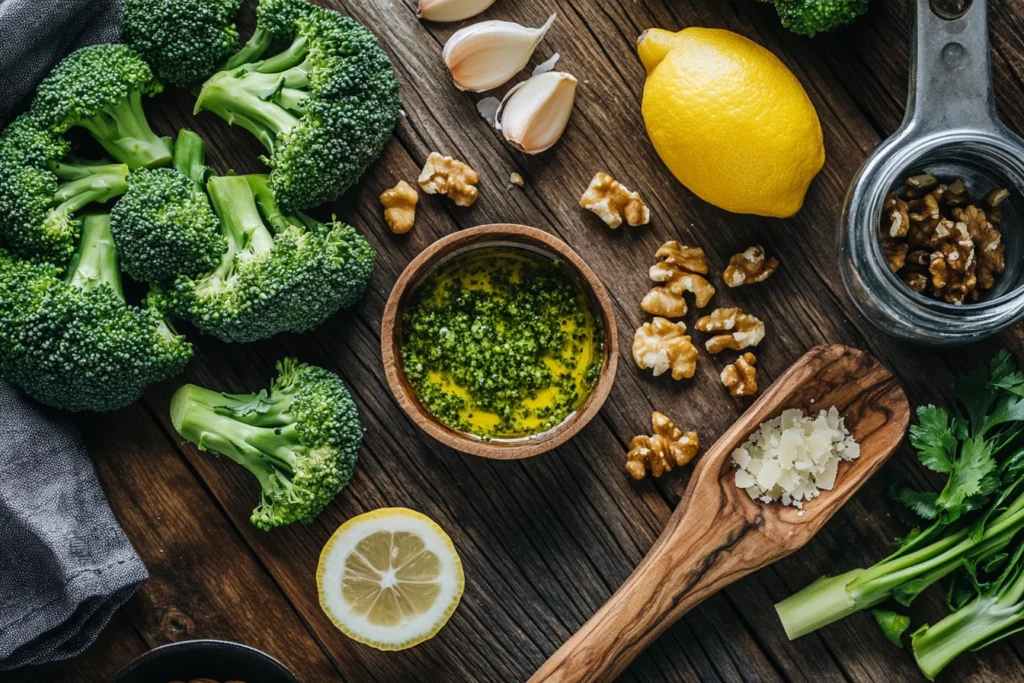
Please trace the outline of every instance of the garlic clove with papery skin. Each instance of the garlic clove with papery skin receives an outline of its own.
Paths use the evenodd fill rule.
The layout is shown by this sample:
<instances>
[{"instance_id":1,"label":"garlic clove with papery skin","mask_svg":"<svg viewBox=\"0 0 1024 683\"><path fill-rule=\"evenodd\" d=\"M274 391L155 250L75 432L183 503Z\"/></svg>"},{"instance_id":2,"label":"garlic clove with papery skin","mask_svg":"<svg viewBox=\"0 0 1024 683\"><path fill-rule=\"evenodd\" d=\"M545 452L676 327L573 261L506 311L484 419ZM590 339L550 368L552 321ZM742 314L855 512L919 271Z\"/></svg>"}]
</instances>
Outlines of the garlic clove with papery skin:
<instances>
[{"instance_id":1,"label":"garlic clove with papery skin","mask_svg":"<svg viewBox=\"0 0 1024 683\"><path fill-rule=\"evenodd\" d=\"M491 6L495 0L419 0L417 15L422 19L438 22L452 22L464 20L480 14Z\"/></svg>"},{"instance_id":2,"label":"garlic clove with papery skin","mask_svg":"<svg viewBox=\"0 0 1024 683\"><path fill-rule=\"evenodd\" d=\"M539 28L525 27L517 23L497 20L480 22L459 30L445 43L442 57L458 89L479 92L497 87L507 82L524 68L537 46L556 19L554 14Z\"/></svg>"},{"instance_id":3,"label":"garlic clove with papery skin","mask_svg":"<svg viewBox=\"0 0 1024 683\"><path fill-rule=\"evenodd\" d=\"M506 140L520 151L529 154L537 154L546 150L555 144L564 132L573 109L578 79L567 73L552 71L535 76L513 88L506 96L496 115L496 128L501 130Z\"/></svg>"}]
</instances>

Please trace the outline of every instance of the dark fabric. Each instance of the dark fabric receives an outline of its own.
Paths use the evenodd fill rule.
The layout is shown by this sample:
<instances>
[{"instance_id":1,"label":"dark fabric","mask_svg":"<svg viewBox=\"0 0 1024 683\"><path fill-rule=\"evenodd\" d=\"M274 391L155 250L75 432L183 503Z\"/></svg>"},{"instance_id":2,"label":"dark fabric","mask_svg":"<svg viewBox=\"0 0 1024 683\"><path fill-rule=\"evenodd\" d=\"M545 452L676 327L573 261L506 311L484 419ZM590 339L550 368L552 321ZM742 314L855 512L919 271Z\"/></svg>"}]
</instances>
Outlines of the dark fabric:
<instances>
[{"instance_id":1,"label":"dark fabric","mask_svg":"<svg viewBox=\"0 0 1024 683\"><path fill-rule=\"evenodd\" d=\"M90 645L113 614L148 577L147 571L113 516L76 428L63 414L39 407L0 379L0 671L74 656Z\"/></svg>"},{"instance_id":2,"label":"dark fabric","mask_svg":"<svg viewBox=\"0 0 1024 683\"><path fill-rule=\"evenodd\" d=\"M26 106L36 85L59 59L73 50L86 45L119 41L121 22L121 0L0 0L0 125L5 124Z\"/></svg>"}]
</instances>

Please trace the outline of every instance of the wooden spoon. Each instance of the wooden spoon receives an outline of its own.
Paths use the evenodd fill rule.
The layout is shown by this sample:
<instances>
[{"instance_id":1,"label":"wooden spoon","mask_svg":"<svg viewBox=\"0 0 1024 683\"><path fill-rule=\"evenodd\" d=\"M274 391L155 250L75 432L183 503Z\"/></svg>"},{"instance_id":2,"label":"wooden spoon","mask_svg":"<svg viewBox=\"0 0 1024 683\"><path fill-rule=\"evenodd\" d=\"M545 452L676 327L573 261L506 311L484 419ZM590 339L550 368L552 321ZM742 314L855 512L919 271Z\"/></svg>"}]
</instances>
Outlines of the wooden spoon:
<instances>
[{"instance_id":1,"label":"wooden spoon","mask_svg":"<svg viewBox=\"0 0 1024 683\"><path fill-rule=\"evenodd\" d=\"M871 356L846 346L832 345L813 348L784 373L699 460L683 498L659 538L639 566L606 604L530 678L530 683L547 682L611 681L665 629L700 602L742 577L785 556L803 546L888 458L905 435L911 413L905 394L892 374ZM796 508L754 501L735 485L730 455L760 424L789 408L800 408L808 414L835 406L861 447L859 459L841 463L835 487L805 505L802 517Z\"/></svg>"}]
</instances>

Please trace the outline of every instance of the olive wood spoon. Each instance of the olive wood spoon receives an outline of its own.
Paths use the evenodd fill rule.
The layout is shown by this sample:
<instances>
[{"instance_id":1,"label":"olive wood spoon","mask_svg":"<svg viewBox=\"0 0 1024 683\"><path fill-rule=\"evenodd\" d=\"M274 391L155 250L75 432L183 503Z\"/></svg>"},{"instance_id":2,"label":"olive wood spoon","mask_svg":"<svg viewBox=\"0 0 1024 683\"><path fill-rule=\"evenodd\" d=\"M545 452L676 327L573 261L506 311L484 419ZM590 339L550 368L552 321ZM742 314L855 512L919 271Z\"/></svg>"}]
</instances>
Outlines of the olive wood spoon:
<instances>
[{"instance_id":1,"label":"olive wood spoon","mask_svg":"<svg viewBox=\"0 0 1024 683\"><path fill-rule=\"evenodd\" d=\"M698 461L685 494L656 543L638 567L606 604L530 678L530 683L610 681L667 628L696 605L738 579L801 548L889 457L905 435L911 413L905 394L892 374L871 356L852 348L833 344L812 349L789 368ZM751 500L746 492L735 487L730 455L761 423L780 414L783 409L800 408L809 414L835 405L862 449L859 459L841 463L834 489L805 504L802 517L796 508Z\"/></svg>"}]
</instances>

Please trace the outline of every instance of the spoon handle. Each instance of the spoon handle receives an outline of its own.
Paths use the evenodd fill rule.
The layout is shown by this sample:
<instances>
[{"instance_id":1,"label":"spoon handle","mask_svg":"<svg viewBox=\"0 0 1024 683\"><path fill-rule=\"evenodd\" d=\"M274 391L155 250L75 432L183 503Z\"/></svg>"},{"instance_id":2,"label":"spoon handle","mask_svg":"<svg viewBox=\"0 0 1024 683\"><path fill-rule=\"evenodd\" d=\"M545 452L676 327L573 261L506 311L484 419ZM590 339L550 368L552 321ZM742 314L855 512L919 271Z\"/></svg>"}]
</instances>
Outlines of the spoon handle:
<instances>
[{"instance_id":1,"label":"spoon handle","mask_svg":"<svg viewBox=\"0 0 1024 683\"><path fill-rule=\"evenodd\" d=\"M721 459L709 451L694 474L686 494L658 540L641 563L608 602L529 679L529 683L569 683L613 680L649 644L690 609L731 583L765 564L766 558L778 553L765 545L761 534L754 533L764 521L760 518L746 520L731 500L732 494L717 481L721 468Z\"/></svg>"}]
</instances>

